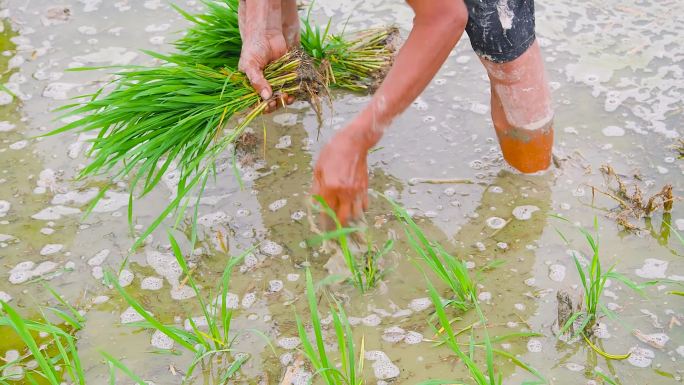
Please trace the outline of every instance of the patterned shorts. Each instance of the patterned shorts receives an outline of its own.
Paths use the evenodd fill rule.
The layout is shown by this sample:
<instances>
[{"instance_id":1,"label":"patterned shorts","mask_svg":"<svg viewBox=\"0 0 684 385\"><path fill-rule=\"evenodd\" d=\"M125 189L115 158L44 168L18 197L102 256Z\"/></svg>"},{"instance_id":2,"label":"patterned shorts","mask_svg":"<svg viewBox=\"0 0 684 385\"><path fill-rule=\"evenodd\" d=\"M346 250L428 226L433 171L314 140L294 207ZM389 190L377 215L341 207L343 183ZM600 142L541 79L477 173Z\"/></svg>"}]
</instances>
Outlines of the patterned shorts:
<instances>
[{"instance_id":1,"label":"patterned shorts","mask_svg":"<svg viewBox=\"0 0 684 385\"><path fill-rule=\"evenodd\" d=\"M464 0L470 16L466 28L473 50L480 56L488 60L498 63L503 63L511 61L523 54L535 40L534 0Z\"/></svg>"}]
</instances>

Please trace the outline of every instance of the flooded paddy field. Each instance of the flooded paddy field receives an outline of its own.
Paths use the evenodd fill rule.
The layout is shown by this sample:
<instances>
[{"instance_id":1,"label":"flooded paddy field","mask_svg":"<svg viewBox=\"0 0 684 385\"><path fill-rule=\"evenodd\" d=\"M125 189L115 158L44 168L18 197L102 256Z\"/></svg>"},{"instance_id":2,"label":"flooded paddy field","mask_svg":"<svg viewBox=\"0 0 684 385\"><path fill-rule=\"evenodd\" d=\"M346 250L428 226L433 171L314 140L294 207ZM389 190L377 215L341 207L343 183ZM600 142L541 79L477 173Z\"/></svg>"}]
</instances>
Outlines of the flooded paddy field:
<instances>
[{"instance_id":1,"label":"flooded paddy field","mask_svg":"<svg viewBox=\"0 0 684 385\"><path fill-rule=\"evenodd\" d=\"M258 119L250 131L255 143L237 159L243 187L233 175L231 154L226 153L198 205L198 240L191 251L189 216L172 232L206 300L216 299L228 259L254 247L233 271L225 306L233 308L231 360L245 353L249 358L228 384L306 384L314 370L306 363L287 376L303 349L294 315L300 315L310 332L305 276L308 269L343 306L358 345L363 339L365 384L415 384L436 378L475 384L462 362L446 345L436 346L436 319L419 258L409 244L402 225L381 193L400 203L430 239L463 261L477 281L477 297L495 347L536 369L549 384L680 384L684 375L684 299L678 295L684 276L684 204L684 160L680 159L684 104L682 5L680 1L575 2L537 1L537 34L547 66L555 105L555 166L545 174L526 176L512 171L503 161L489 117L489 88L485 73L465 36L428 88L394 124L369 158L372 198L365 220L377 248L392 238L395 246L381 258L379 284L363 293L348 282L339 282L346 269L340 253L305 242L317 236L308 203L313 162L326 141L369 100L368 96L336 91L321 125L307 103L301 102ZM140 49L167 51L188 24L164 1L39 0L0 0L0 235L0 297L26 319L38 320L45 305L62 307L47 288L52 288L83 315L80 329L74 333L87 384L107 384L111 374L101 352L116 358L141 378L155 384L182 384L193 356L185 347L138 323L141 317L104 278L107 272L115 275L120 286L161 322L182 329L203 328L203 311L175 258L166 230L175 224L171 217L135 252L129 251L135 240L126 218L129 204L126 182L117 182L84 219L89 203L108 182L107 178L76 180L77 173L89 162L85 155L93 133L38 137L64 124L53 111L75 96L92 92L110 79L107 71L66 71L76 67L154 63ZM599 299L615 318L601 317L593 341L609 354L632 354L624 359L608 359L580 340L567 343L559 340L557 291L564 290L577 303L582 289L573 256L586 263L593 253L579 227L593 233L597 219L601 263L639 284L647 284L642 296L617 279L609 279ZM361 2L316 1L312 13L321 24L333 17L335 31L354 29L396 24L406 36L413 15L405 4L377 0ZM605 176L608 164L625 184L630 196L638 184L645 201L670 183L676 200L670 213L660 208L640 219L625 214L619 202L617 178ZM133 233L140 234L168 204L179 181L172 171L152 193L135 203ZM0 324L0 366L27 354L27 348L11 329ZM477 342L484 337L476 312L447 308L454 330L464 330L465 351L472 324ZM493 357L504 384L519 384L537 379L504 355ZM226 367L216 362L198 367L186 384L220 384ZM330 352L337 349L326 295L319 295L319 309ZM10 384L28 383L25 375L37 364L23 361L0 374ZM450 296L447 286L431 273L427 276L445 298ZM183 9L203 12L201 1L177 1ZM119 370L113 379L116 384L135 383ZM474 361L486 371L485 358L478 346ZM497 340L515 332L526 336Z\"/></svg>"}]
</instances>

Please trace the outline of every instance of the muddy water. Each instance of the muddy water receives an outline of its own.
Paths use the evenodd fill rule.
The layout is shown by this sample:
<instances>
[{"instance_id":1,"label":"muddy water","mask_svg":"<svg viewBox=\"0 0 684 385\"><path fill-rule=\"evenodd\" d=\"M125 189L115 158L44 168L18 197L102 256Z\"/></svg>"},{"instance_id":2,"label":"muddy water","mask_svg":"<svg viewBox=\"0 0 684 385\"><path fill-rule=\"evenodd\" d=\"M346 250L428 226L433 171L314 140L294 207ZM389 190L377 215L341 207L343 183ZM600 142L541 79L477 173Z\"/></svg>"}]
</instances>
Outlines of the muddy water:
<instances>
[{"instance_id":1,"label":"muddy water","mask_svg":"<svg viewBox=\"0 0 684 385\"><path fill-rule=\"evenodd\" d=\"M622 231L609 216L616 203L598 195L592 202L591 185L606 189L598 168L607 162L623 175L639 174L646 195L657 192L663 183L673 183L676 195L683 194L682 162L669 147L682 133L682 42L681 2L554 2L538 2L538 33L547 62L556 108L556 152L560 168L539 176L519 176L505 168L490 125L486 76L466 40L461 42L425 93L393 126L369 160L373 190L393 196L414 214L426 233L477 268L499 259L505 263L481 275L479 292L493 335L522 331L537 331L545 336L498 343L532 365L555 384L592 384L595 368L617 375L621 384L664 384L681 382L684 339L681 298L666 294L670 287L652 286L644 299L613 281L602 299L620 318L606 321L605 350L614 353L636 352L629 361L607 361L580 344L558 344L551 330L556 317L555 290L563 288L576 295L579 281L571 258L572 249L588 254L588 247L576 229L548 215L556 213L588 228L598 216L603 263L640 282L656 278L684 279L684 249L666 223L684 234L684 210L677 202L672 215L655 214L650 221L633 221L644 230L636 233ZM50 300L39 277L9 273L19 262L43 263L42 277L73 303L88 310L86 327L78 336L89 384L105 383L108 374L97 353L103 349L121 359L139 375L160 385L181 383L170 368L185 369L190 359L188 355L155 354L150 341L152 333L120 324L127 306L101 282L102 269L117 269L128 256L129 289L157 317L172 324L201 313L192 299L178 300L186 294L156 257L168 257L169 247L163 231L158 231L136 254L127 252L133 241L126 223L126 189L123 183L86 220L81 217L87 201L106 180L74 181L79 168L86 164L87 134L31 139L61 123L49 111L107 79L105 72L64 72L69 66L150 63L137 48L164 50L186 24L162 1L64 1L68 16L48 0L1 2L5 23L0 60L3 83L16 95L10 101L0 90L0 156L0 198L11 207L0 220L0 293L29 318L36 315L38 306ZM326 116L318 140L316 117L306 105L298 105L260 120L252 129L265 147L240 160L245 189L232 178L228 158L200 205L200 241L189 258L203 287L213 289L226 263L222 242L233 256L258 243L260 248L236 270L231 290L240 300L234 330L256 329L268 335L277 347L275 355L255 333L244 332L237 340L237 350L253 355L242 371L242 382L276 384L293 352L282 339L297 335L293 313L307 314L302 299L305 266L310 266L318 280L337 262L301 242L312 237L304 201L318 149L368 98L340 93ZM372 361L366 361L368 382L412 384L429 378L463 379L467 376L447 349L431 347L432 332L425 324L431 310L420 306L428 294L387 204L375 198L367 217L378 245L397 233L397 246L383 261L386 274L380 287L362 296L347 284L330 287L344 302L358 338L364 336L366 350L381 350L400 371L397 377L376 379ZM387 2L320 2L315 10L322 21L328 15L359 28L380 24L397 24L407 32L411 15L405 6ZM173 176L135 207L137 229L151 222L171 195ZM427 340L416 344L383 340L384 330L394 326L422 335ZM670 337L662 350L647 345L631 335L634 329ZM500 360L505 383L518 384L531 376ZM466 179L473 184L430 184L417 179ZM475 322L472 313L456 324L461 329ZM213 383L211 369L194 383ZM185 233L176 233L186 251L189 246ZM14 343L0 345L0 355L15 347ZM200 9L197 2L183 1L180 6ZM164 282L158 291L146 284ZM556 228L570 240L566 246Z\"/></svg>"}]
</instances>

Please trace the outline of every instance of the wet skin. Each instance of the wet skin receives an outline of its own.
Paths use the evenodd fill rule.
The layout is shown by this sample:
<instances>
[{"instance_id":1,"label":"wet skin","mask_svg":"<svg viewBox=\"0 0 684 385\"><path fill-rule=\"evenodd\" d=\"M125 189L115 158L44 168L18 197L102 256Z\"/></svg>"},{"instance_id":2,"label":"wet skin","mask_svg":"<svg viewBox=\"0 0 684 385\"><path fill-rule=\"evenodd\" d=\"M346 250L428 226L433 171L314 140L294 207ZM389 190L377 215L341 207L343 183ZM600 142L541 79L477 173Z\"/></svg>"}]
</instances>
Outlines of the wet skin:
<instances>
[{"instance_id":1,"label":"wet skin","mask_svg":"<svg viewBox=\"0 0 684 385\"><path fill-rule=\"evenodd\" d=\"M413 27L385 80L365 108L325 146L314 168L313 194L322 196L344 225L351 219L359 217L368 207L368 182L367 153L381 138L385 129L397 115L404 111L426 87L440 68L464 32L468 19L468 13L463 1L443 0L407 0L415 14ZM547 169L550 164L553 133L549 91L538 44L535 42L523 55L508 63L495 63L481 58L489 76L491 85L492 118L505 159L514 167L527 174ZM266 98L271 96L270 87L264 82L262 71L266 64L281 55L297 41L290 39L290 45L286 44L287 27L283 15L293 13L285 8L295 5L272 0L261 0L245 5L244 1L240 3L244 42L240 68L247 73L255 88ZM270 107L277 107L275 100Z\"/></svg>"}]
</instances>

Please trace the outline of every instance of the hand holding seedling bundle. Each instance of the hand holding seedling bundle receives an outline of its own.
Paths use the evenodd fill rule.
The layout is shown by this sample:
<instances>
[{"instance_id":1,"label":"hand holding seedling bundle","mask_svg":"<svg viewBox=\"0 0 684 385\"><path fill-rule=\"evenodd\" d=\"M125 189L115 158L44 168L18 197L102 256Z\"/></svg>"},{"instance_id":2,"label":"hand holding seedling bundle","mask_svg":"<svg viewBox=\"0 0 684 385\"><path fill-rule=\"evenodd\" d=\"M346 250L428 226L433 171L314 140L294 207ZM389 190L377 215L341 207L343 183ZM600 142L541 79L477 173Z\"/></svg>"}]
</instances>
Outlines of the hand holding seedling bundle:
<instances>
[{"instance_id":1,"label":"hand holding seedling bundle","mask_svg":"<svg viewBox=\"0 0 684 385\"><path fill-rule=\"evenodd\" d=\"M295 0L264 0L250 1L240 0L238 11L239 30L243 43L238 68L246 74L253 87L265 101L273 96L273 91L263 72L267 65L283 56L289 51L299 46L299 22ZM279 101L291 104L295 97L281 94ZM275 109L278 101L273 100L268 104L267 111Z\"/></svg>"}]
</instances>

